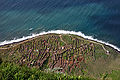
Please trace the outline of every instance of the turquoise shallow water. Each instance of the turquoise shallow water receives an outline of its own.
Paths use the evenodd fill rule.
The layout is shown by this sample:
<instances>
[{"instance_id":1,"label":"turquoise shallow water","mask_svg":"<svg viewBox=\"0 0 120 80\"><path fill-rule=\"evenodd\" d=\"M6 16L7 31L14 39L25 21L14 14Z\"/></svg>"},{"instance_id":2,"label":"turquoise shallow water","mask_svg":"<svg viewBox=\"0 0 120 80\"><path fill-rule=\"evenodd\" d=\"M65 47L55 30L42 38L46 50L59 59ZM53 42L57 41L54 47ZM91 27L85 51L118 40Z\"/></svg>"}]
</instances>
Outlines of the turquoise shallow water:
<instances>
[{"instance_id":1,"label":"turquoise shallow water","mask_svg":"<svg viewBox=\"0 0 120 80\"><path fill-rule=\"evenodd\" d=\"M116 0L112 1L114 0L109 1L107 0L106 1L102 0L101 1L97 0L75 0L77 1L69 0L43 0L0 0L0 42L4 41L5 40L11 40L15 38L19 38L21 37L30 35L32 33L39 33L43 31L58 30L59 30L80 31L87 35L93 36L95 38L108 42L117 46L120 47L120 35L119 37L120 31L120 10L119 5L120 1Z\"/></svg>"}]
</instances>

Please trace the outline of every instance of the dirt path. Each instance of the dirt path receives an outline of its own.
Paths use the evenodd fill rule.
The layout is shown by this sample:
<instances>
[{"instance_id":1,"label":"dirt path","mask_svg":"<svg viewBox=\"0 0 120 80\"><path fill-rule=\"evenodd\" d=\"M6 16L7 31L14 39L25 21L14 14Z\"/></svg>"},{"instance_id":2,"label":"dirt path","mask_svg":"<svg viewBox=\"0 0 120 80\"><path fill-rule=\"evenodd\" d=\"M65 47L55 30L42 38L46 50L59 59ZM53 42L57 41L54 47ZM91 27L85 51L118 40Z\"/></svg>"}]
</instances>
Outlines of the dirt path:
<instances>
[{"instance_id":1,"label":"dirt path","mask_svg":"<svg viewBox=\"0 0 120 80\"><path fill-rule=\"evenodd\" d=\"M101 45L103 49L106 53L108 55L109 55L109 51L106 49L102 43L96 42L88 39L87 41L89 41L93 43ZM79 39L85 40L82 38L76 37ZM70 36L72 37L71 34Z\"/></svg>"},{"instance_id":2,"label":"dirt path","mask_svg":"<svg viewBox=\"0 0 120 80\"><path fill-rule=\"evenodd\" d=\"M0 50L3 50L13 48L18 46L19 45L24 43L28 41L31 41L39 37L40 36L36 36L36 37L28 39L18 42L14 43L16 44L12 43L11 42L11 46L9 43L10 47L2 48L0 48Z\"/></svg>"},{"instance_id":3,"label":"dirt path","mask_svg":"<svg viewBox=\"0 0 120 80\"><path fill-rule=\"evenodd\" d=\"M98 42L92 41L90 41L90 42L101 45L103 49L106 53L108 55L109 55L109 51L105 48L103 44Z\"/></svg>"},{"instance_id":4,"label":"dirt path","mask_svg":"<svg viewBox=\"0 0 120 80\"><path fill-rule=\"evenodd\" d=\"M5 50L10 48L0 48L0 50Z\"/></svg>"},{"instance_id":5,"label":"dirt path","mask_svg":"<svg viewBox=\"0 0 120 80\"><path fill-rule=\"evenodd\" d=\"M59 35L60 38L62 42L65 42L63 43L68 44L62 39L62 35Z\"/></svg>"}]
</instances>

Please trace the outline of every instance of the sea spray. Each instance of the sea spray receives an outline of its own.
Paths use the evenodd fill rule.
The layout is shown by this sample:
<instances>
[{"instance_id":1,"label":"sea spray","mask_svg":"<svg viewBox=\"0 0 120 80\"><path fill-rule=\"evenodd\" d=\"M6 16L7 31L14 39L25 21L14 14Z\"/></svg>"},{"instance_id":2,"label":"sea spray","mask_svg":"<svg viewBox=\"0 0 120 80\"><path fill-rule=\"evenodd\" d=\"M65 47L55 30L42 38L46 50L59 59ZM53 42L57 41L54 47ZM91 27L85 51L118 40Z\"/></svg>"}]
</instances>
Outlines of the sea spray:
<instances>
[{"instance_id":1,"label":"sea spray","mask_svg":"<svg viewBox=\"0 0 120 80\"><path fill-rule=\"evenodd\" d=\"M95 39L91 36L87 36L81 32L80 31L78 32L72 31L58 30L53 30L46 32L44 31L38 34L33 34L29 36L25 37L23 36L22 38L11 40L6 41L6 40L2 42L0 42L0 46L13 43L22 41L27 39L34 38L34 37L42 35L51 33L62 34L71 34L80 36L86 39L92 40L98 42L99 42L112 47L117 50L120 51L120 49L116 46L107 42L105 42L101 40Z\"/></svg>"}]
</instances>

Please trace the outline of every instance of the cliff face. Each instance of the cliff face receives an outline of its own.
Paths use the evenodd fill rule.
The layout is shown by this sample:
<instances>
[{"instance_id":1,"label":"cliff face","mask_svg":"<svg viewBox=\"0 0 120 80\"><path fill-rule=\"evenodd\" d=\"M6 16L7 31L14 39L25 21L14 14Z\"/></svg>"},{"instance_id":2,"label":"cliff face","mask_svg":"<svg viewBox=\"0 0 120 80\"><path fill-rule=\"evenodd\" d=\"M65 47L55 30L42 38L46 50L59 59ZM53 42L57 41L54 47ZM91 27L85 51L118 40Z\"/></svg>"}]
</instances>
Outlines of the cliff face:
<instances>
[{"instance_id":1,"label":"cliff face","mask_svg":"<svg viewBox=\"0 0 120 80\"><path fill-rule=\"evenodd\" d=\"M79 75L79 74L83 75L94 76L99 76L100 73L109 72L113 70L116 70L120 68L120 65L116 63L120 61L119 59L120 57L119 52L115 50L110 47L100 43L94 42L96 41L87 40L81 37L73 35L57 34L46 34L48 35L44 35L36 37L32 39L27 40L17 43L7 45L3 46L0 47L0 54L2 58L3 61L6 61L13 62L20 65L24 66L40 68L42 70L48 70L56 72L61 72L71 74Z\"/></svg>"}]
</instances>

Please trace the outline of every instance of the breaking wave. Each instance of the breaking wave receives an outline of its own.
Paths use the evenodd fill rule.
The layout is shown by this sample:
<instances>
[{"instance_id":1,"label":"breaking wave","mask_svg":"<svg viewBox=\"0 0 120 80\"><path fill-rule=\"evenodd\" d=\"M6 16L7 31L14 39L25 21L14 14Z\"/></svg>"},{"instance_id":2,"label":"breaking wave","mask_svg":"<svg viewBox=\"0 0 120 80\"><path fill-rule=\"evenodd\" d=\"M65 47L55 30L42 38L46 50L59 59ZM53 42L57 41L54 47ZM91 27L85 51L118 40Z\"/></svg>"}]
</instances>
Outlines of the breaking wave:
<instances>
[{"instance_id":1,"label":"breaking wave","mask_svg":"<svg viewBox=\"0 0 120 80\"><path fill-rule=\"evenodd\" d=\"M23 36L22 38L11 40L6 40L2 42L0 42L0 46L13 43L22 41L28 39L41 35L52 33L61 34L72 34L77 35L90 40L95 40L93 41L99 42L112 47L113 48L119 51L120 51L120 48L119 48L116 46L107 42L105 42L101 40L95 39L91 36L87 36L81 32L80 31L78 32L72 31L58 30L53 30L46 32L44 31L38 34L33 34L29 36L25 37Z\"/></svg>"}]
</instances>

